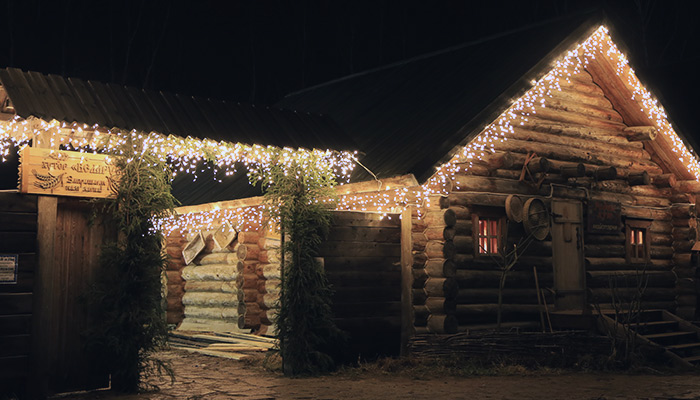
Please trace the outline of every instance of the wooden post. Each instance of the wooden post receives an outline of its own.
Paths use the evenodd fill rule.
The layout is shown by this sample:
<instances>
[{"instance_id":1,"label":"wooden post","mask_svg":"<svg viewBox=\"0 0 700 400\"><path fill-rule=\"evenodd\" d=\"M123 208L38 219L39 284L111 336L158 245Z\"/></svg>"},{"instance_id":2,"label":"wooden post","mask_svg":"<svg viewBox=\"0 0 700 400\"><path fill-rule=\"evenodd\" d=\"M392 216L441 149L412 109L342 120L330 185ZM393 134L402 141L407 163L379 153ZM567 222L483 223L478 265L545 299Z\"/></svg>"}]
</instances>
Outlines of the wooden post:
<instances>
[{"instance_id":1,"label":"wooden post","mask_svg":"<svg viewBox=\"0 0 700 400\"><path fill-rule=\"evenodd\" d=\"M61 290L58 273L54 267L57 215L57 197L40 195L37 199L37 238L38 266L35 272L35 282L33 295L32 338L31 368L28 391L32 398L46 398L49 394L49 383L52 373L51 369L55 364L50 358L56 354L51 344L56 342L52 337L56 332L53 298L54 294ZM50 140L46 139L40 142L35 136L35 147L50 148Z\"/></svg>"},{"instance_id":2,"label":"wooden post","mask_svg":"<svg viewBox=\"0 0 700 400\"><path fill-rule=\"evenodd\" d=\"M400 356L408 356L408 342L413 333L414 320L413 309L413 298L412 289L413 279L412 268L413 264L412 247L412 214L411 205L402 212L401 219L401 339Z\"/></svg>"}]
</instances>

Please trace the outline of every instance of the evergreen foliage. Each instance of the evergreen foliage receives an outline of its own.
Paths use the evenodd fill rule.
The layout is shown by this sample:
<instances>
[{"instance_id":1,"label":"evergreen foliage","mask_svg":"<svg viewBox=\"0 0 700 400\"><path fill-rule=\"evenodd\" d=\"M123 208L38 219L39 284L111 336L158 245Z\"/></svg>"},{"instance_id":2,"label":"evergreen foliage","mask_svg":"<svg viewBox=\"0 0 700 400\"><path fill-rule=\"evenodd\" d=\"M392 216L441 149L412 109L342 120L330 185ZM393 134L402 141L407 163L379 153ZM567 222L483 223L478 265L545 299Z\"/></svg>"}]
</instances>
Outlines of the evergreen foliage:
<instances>
[{"instance_id":1,"label":"evergreen foliage","mask_svg":"<svg viewBox=\"0 0 700 400\"><path fill-rule=\"evenodd\" d=\"M326 372L333 369L344 340L343 333L333 324L331 308L331 290L322 265L315 259L320 245L327 233L331 223L331 213L333 201L323 201L319 199L332 199L335 174L331 167L312 156L302 159L285 159L281 149L277 156L279 162L273 162L269 170L251 173L251 181L262 181L270 219L278 222L285 241L282 250L285 258L280 299L280 308L276 323L284 374L289 375L308 375Z\"/></svg>"},{"instance_id":2,"label":"evergreen foliage","mask_svg":"<svg viewBox=\"0 0 700 400\"><path fill-rule=\"evenodd\" d=\"M121 174L116 198L100 201L104 213L119 229L118 241L106 245L102 250L96 282L88 296L91 308L92 325L87 333L86 346L100 368L112 375L112 389L121 392L137 392L142 386L142 379L154 373L170 372L167 366L150 356L167 342L167 329L163 302L161 277L167 261L161 250L163 235L153 229L152 218L165 216L176 206L176 200L171 194L171 173L164 164L151 155L141 150L141 143L135 138L120 147L120 156L116 158L116 165Z\"/></svg>"}]
</instances>

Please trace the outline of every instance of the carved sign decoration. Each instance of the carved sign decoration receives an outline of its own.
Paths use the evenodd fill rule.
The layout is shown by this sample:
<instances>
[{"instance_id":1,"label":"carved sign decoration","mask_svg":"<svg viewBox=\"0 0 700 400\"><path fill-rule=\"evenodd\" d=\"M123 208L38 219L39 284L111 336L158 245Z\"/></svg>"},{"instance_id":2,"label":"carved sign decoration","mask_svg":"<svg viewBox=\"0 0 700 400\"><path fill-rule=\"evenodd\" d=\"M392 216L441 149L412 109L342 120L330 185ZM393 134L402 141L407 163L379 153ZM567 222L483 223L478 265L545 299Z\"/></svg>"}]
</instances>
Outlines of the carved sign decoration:
<instances>
[{"instance_id":1,"label":"carved sign decoration","mask_svg":"<svg viewBox=\"0 0 700 400\"><path fill-rule=\"evenodd\" d=\"M94 154L27 147L22 150L20 160L20 182L19 189L21 193L101 198L115 197L119 178L117 169L106 155Z\"/></svg>"},{"instance_id":2,"label":"carved sign decoration","mask_svg":"<svg viewBox=\"0 0 700 400\"><path fill-rule=\"evenodd\" d=\"M593 233L612 233L619 232L621 228L621 205L618 203L591 200L588 202L587 223L587 231Z\"/></svg>"}]
</instances>

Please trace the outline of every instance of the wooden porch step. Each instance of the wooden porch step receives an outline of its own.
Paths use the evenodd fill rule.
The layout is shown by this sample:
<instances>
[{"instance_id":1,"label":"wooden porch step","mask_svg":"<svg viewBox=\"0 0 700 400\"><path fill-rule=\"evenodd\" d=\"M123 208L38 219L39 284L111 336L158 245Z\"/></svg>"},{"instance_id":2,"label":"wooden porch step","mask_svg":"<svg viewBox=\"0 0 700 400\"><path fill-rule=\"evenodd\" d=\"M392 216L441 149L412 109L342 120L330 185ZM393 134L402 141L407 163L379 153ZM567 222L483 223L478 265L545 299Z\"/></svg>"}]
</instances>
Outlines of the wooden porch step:
<instances>
[{"instance_id":1,"label":"wooden porch step","mask_svg":"<svg viewBox=\"0 0 700 400\"><path fill-rule=\"evenodd\" d=\"M696 363L700 361L700 356L694 356L690 357L684 357L683 360L687 362L692 364Z\"/></svg>"},{"instance_id":2,"label":"wooden porch step","mask_svg":"<svg viewBox=\"0 0 700 400\"><path fill-rule=\"evenodd\" d=\"M681 344L677 342L684 341L697 341L697 334L693 332L677 332L670 332L642 335L645 338L649 340L660 344L666 346L672 343Z\"/></svg>"},{"instance_id":3,"label":"wooden porch step","mask_svg":"<svg viewBox=\"0 0 700 400\"><path fill-rule=\"evenodd\" d=\"M665 330L676 330L678 327L678 321L650 321L648 322L633 323L628 325L630 329L634 330L638 333L643 334L646 332L652 333L661 333Z\"/></svg>"},{"instance_id":4,"label":"wooden porch step","mask_svg":"<svg viewBox=\"0 0 700 400\"><path fill-rule=\"evenodd\" d=\"M686 343L682 344L670 345L666 346L666 348L672 351L677 351L675 350L682 351L696 349L696 348L700 349L700 342L694 342L690 343Z\"/></svg>"}]
</instances>

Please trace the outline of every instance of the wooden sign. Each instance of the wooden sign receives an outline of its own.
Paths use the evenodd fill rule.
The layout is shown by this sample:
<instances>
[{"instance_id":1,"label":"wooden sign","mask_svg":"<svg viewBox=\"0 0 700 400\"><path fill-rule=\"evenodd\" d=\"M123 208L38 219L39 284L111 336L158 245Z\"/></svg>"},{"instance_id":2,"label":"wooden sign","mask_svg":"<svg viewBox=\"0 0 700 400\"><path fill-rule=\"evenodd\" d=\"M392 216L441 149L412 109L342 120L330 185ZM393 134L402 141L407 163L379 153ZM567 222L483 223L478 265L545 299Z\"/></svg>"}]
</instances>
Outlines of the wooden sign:
<instances>
[{"instance_id":1,"label":"wooden sign","mask_svg":"<svg viewBox=\"0 0 700 400\"><path fill-rule=\"evenodd\" d=\"M587 221L587 231L593 233L606 233L619 232L621 227L621 207L619 203L600 201L590 200L588 204Z\"/></svg>"},{"instance_id":2,"label":"wooden sign","mask_svg":"<svg viewBox=\"0 0 700 400\"><path fill-rule=\"evenodd\" d=\"M21 152L20 165L20 192L35 194L103 198L115 196L118 180L117 169L111 163L106 155L94 154L27 147Z\"/></svg>"}]
</instances>

